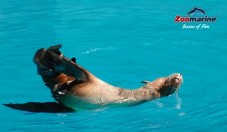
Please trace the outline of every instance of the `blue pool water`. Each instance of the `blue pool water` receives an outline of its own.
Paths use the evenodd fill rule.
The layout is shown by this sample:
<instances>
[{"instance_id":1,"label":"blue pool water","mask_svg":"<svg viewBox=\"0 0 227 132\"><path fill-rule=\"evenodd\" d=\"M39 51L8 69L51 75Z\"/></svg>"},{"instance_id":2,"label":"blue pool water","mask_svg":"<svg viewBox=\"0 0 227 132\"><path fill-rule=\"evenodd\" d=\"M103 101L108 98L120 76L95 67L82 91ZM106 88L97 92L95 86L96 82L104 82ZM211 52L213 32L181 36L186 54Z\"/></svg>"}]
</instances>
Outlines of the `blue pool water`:
<instances>
[{"instance_id":1,"label":"blue pool water","mask_svg":"<svg viewBox=\"0 0 227 132\"><path fill-rule=\"evenodd\" d=\"M75 1L51 0L39 1L35 0L27 1L2 0L0 3L0 67L1 71L0 84L1 89L0 104L0 131L77 131L158 131L162 132L181 131L227 131L227 76L227 28L226 1L222 0L212 1L193 1L189 0L177 1L164 1L134 0L116 1L106 0L102 1L94 0L79 0ZM138 106L121 108L92 110L70 113L40 113L16 110L7 107L1 104L13 103L42 102L50 102L54 101L49 91L44 85L41 79L36 72L36 68L32 60L33 56L37 49L50 46L59 43L63 44L62 52L68 57L76 57L79 63L100 78L114 85L133 89L141 86L140 82L143 80L150 80L173 73L178 72L182 73L184 77L184 82L178 94L148 102ZM182 23L175 23L174 19L176 15L184 16L195 6L199 7L206 11L206 15L218 17L216 23L206 23L211 27L208 29L182 29Z\"/></svg>"}]
</instances>

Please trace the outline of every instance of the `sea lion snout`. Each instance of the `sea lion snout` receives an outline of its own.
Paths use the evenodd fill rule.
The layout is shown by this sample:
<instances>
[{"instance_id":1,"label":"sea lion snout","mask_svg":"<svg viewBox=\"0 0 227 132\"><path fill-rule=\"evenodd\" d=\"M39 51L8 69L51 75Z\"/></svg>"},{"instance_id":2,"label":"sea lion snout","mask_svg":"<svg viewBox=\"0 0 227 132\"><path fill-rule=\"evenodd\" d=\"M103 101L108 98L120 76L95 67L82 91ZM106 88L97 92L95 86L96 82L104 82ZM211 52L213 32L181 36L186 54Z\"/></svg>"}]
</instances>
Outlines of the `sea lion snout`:
<instances>
[{"instance_id":1,"label":"sea lion snout","mask_svg":"<svg viewBox=\"0 0 227 132\"><path fill-rule=\"evenodd\" d=\"M154 85L155 84L154 86L156 86L156 89L160 92L161 96L167 96L172 94L179 89L181 84L182 84L183 80L183 78L182 74L178 73L174 73L176 74L173 74L169 76L155 80L154 83L155 81Z\"/></svg>"},{"instance_id":2,"label":"sea lion snout","mask_svg":"<svg viewBox=\"0 0 227 132\"><path fill-rule=\"evenodd\" d=\"M168 77L167 78L165 84L172 87L173 90L174 88L174 90L179 88L181 84L183 81L183 79L182 74L178 73L174 73L176 74L173 74Z\"/></svg>"},{"instance_id":3,"label":"sea lion snout","mask_svg":"<svg viewBox=\"0 0 227 132\"><path fill-rule=\"evenodd\" d=\"M178 73L174 74L173 74L171 78L172 83L176 85L180 85L183 79L182 74Z\"/></svg>"}]
</instances>

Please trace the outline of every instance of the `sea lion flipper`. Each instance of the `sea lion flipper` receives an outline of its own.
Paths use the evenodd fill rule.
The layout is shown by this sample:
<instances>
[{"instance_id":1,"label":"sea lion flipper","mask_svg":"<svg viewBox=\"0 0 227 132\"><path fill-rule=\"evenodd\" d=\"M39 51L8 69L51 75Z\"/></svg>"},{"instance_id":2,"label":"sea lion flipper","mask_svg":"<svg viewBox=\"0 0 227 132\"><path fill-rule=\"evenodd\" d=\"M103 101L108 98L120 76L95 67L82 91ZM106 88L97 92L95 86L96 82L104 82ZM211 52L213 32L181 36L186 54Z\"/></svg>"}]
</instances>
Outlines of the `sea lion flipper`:
<instances>
[{"instance_id":1,"label":"sea lion flipper","mask_svg":"<svg viewBox=\"0 0 227 132\"><path fill-rule=\"evenodd\" d=\"M45 49L43 48L37 51L33 59L33 60L36 64L38 69L38 73L45 76L47 75L49 76L58 75L62 73L75 78L76 80L87 81L90 74L89 72L80 66L76 63L76 58L74 58L70 59L64 56L60 50L61 46L60 44L58 45L52 46L47 49Z\"/></svg>"},{"instance_id":2,"label":"sea lion flipper","mask_svg":"<svg viewBox=\"0 0 227 132\"><path fill-rule=\"evenodd\" d=\"M146 84L150 82L145 80L140 82Z\"/></svg>"},{"instance_id":3,"label":"sea lion flipper","mask_svg":"<svg viewBox=\"0 0 227 132\"><path fill-rule=\"evenodd\" d=\"M88 72L76 63L75 64L76 59L74 57L72 60L62 55L63 54L59 51L61 53L59 56L58 52L48 49L47 52L52 56L54 65L54 71L59 73L63 73L69 76L75 77L77 80L81 80L86 81L88 80Z\"/></svg>"},{"instance_id":4,"label":"sea lion flipper","mask_svg":"<svg viewBox=\"0 0 227 132\"><path fill-rule=\"evenodd\" d=\"M58 45L51 46L47 49L51 50L58 50L63 46L60 44L56 44Z\"/></svg>"},{"instance_id":5,"label":"sea lion flipper","mask_svg":"<svg viewBox=\"0 0 227 132\"><path fill-rule=\"evenodd\" d=\"M76 58L74 57L70 59L72 60L71 61L75 62L76 64Z\"/></svg>"},{"instance_id":6,"label":"sea lion flipper","mask_svg":"<svg viewBox=\"0 0 227 132\"><path fill-rule=\"evenodd\" d=\"M61 44L57 44L59 45L50 46L47 50L53 51L54 52L58 55L61 55L61 53L59 49L63 46Z\"/></svg>"},{"instance_id":7,"label":"sea lion flipper","mask_svg":"<svg viewBox=\"0 0 227 132\"><path fill-rule=\"evenodd\" d=\"M81 80L86 81L88 80L88 76L89 76L87 71L80 66L76 63L70 59L69 59L64 56L62 57L60 58L62 59L60 59L62 63L65 70L63 72L64 74L75 77L77 80Z\"/></svg>"}]
</instances>

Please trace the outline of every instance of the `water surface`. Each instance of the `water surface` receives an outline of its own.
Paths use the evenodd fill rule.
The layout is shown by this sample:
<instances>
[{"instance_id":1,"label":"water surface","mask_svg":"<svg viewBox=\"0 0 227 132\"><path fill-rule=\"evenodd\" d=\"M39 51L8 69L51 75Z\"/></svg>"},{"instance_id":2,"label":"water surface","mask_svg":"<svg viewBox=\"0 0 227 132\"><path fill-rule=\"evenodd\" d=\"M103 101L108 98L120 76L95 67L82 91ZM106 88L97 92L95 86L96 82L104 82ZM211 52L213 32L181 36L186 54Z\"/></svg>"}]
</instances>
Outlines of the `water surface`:
<instances>
[{"instance_id":1,"label":"water surface","mask_svg":"<svg viewBox=\"0 0 227 132\"><path fill-rule=\"evenodd\" d=\"M0 2L0 53L1 59L0 63L1 73L0 81L1 89L1 104L10 103L43 102L49 102L54 101L49 91L44 85L41 79L36 73L36 68L32 61L33 56L37 49L50 46L59 43L63 44L62 52L68 57L76 57L79 63L100 78L114 85L133 89L141 86L141 80L153 80L156 78L178 72L182 73L184 77L184 82L178 94L145 103L139 106L122 108L108 109L102 109L70 113L38 113L16 110L0 105L1 131L104 131L226 131L227 117L227 100L226 96L227 74L227 41L226 37L227 31L226 23L227 19L226 10L226 1L222 0L214 1L190 1L186 0L173 2L161 0L159 1L142 1L138 0L112 1L109 0L99 1L94 0L90 1L85 0L69 1L54 0L38 1L20 1L4 0ZM200 7L206 11L207 15L214 16L218 18L217 22L209 24L211 28L202 30L184 29L180 28L182 24L174 23L174 17L177 15L184 15L195 6Z\"/></svg>"}]
</instances>

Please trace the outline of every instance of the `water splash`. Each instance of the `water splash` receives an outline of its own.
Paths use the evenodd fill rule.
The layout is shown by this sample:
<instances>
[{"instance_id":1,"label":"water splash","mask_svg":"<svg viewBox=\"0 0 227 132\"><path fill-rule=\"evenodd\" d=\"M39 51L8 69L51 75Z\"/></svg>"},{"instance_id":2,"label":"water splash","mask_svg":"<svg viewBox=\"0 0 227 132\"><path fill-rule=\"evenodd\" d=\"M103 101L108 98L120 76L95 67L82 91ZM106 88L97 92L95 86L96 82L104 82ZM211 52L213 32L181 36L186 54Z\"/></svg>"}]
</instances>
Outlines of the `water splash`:
<instances>
[{"instance_id":1,"label":"water splash","mask_svg":"<svg viewBox=\"0 0 227 132\"><path fill-rule=\"evenodd\" d=\"M177 103L176 101L176 105L175 108L178 109L182 109L181 105L182 107L182 103L181 98L180 99L177 92L175 95Z\"/></svg>"},{"instance_id":2,"label":"water splash","mask_svg":"<svg viewBox=\"0 0 227 132\"><path fill-rule=\"evenodd\" d=\"M102 49L100 48L90 48L90 49L82 52L81 54L88 54L96 52Z\"/></svg>"},{"instance_id":3,"label":"water splash","mask_svg":"<svg viewBox=\"0 0 227 132\"><path fill-rule=\"evenodd\" d=\"M81 52L81 54L86 55L86 54L90 54L100 51L108 51L121 50L127 48L125 47L113 47L111 46L109 47L95 48L91 48L88 50Z\"/></svg>"}]
</instances>

